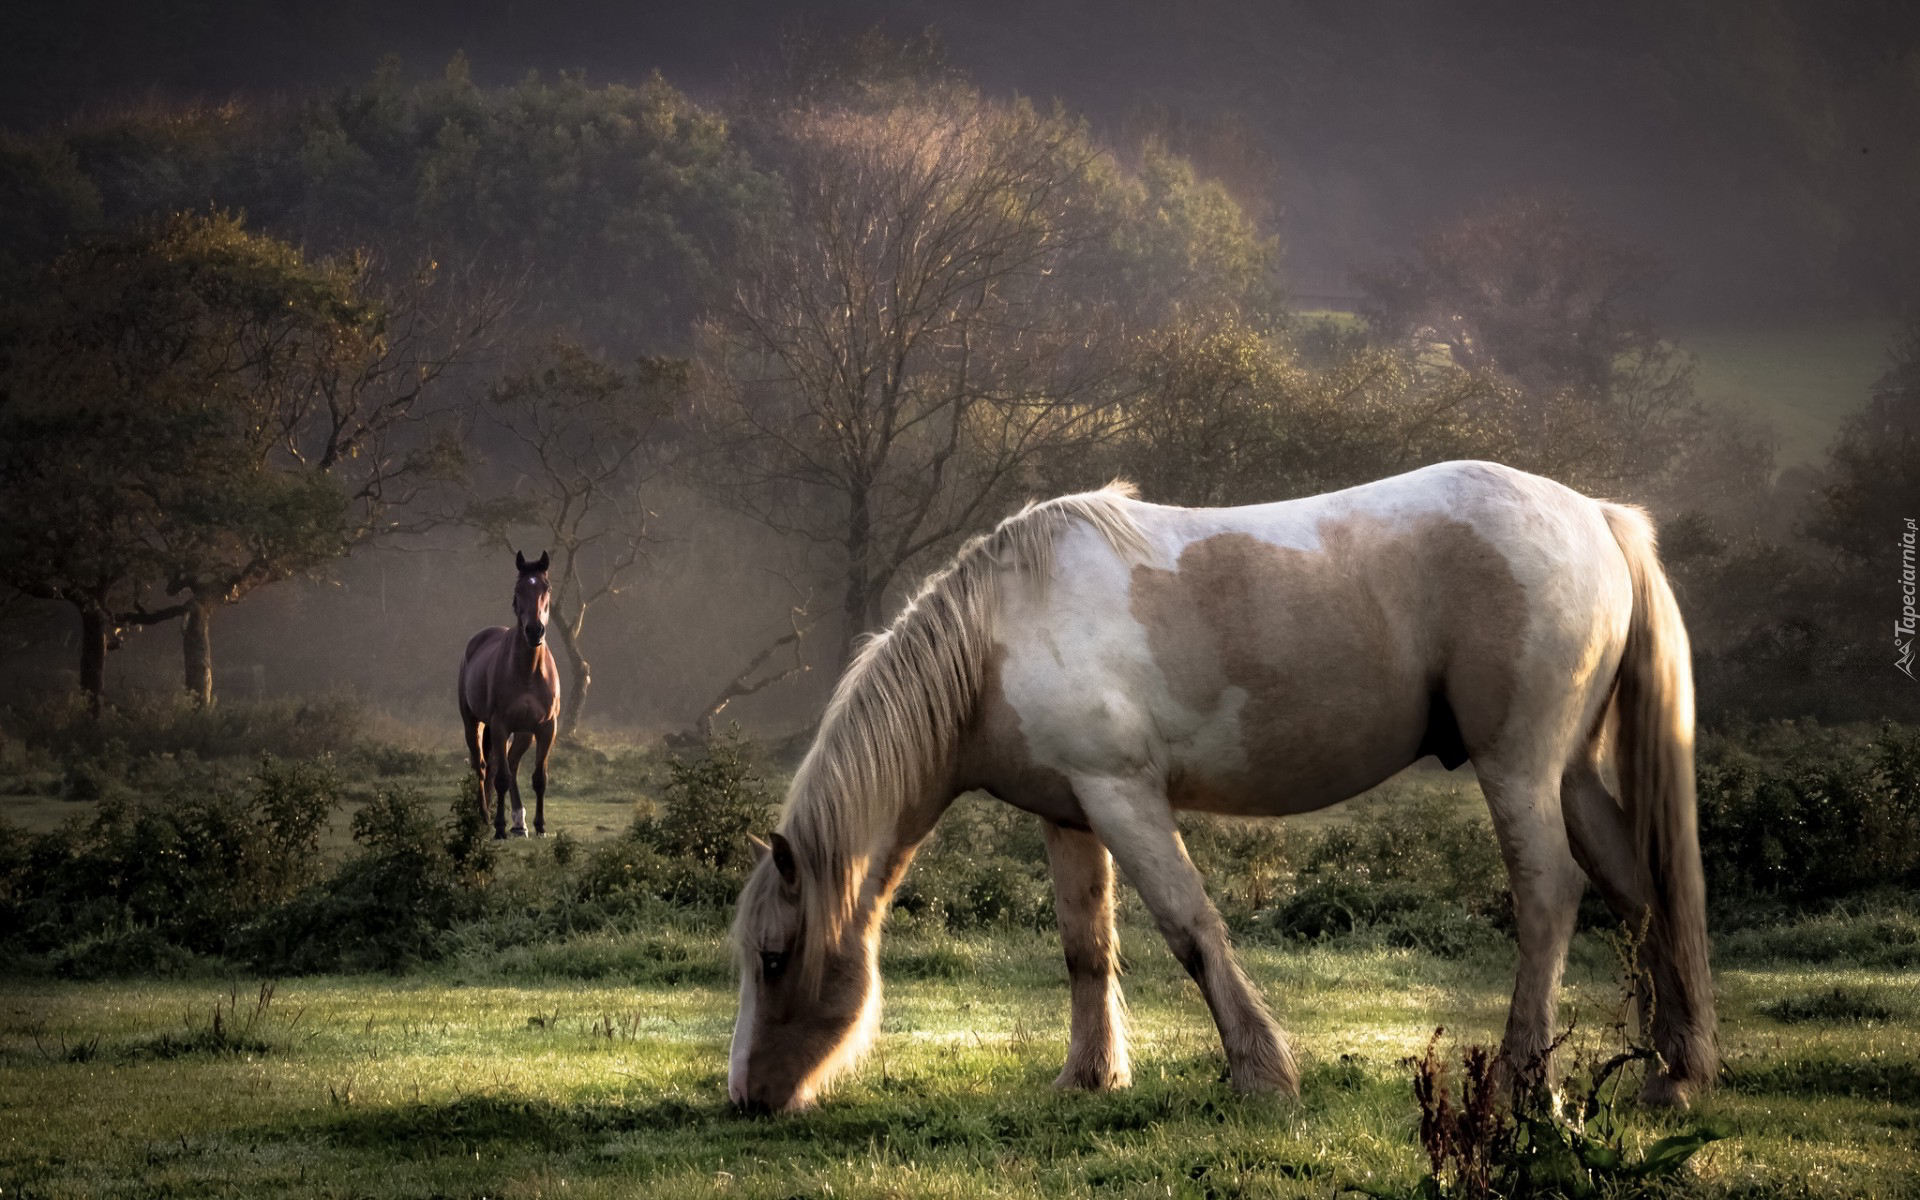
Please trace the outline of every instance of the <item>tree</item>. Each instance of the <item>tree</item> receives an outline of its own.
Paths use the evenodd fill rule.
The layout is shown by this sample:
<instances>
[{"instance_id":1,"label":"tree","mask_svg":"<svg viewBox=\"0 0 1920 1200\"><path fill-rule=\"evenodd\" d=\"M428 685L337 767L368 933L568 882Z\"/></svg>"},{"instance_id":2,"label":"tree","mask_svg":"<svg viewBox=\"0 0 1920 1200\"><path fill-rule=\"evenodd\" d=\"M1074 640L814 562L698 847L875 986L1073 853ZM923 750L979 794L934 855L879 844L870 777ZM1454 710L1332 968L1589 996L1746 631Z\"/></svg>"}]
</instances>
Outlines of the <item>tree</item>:
<instances>
[{"instance_id":1,"label":"tree","mask_svg":"<svg viewBox=\"0 0 1920 1200\"><path fill-rule=\"evenodd\" d=\"M1366 294L1363 311L1376 329L1396 340L1438 344L1463 370L1501 373L1520 389L1516 433L1541 465L1559 476L1597 482L1644 478L1660 470L1695 423L1692 363L1662 339L1644 304L1665 278L1659 262L1638 247L1599 228L1567 198L1547 195L1500 202L1420 241L1413 256L1358 277Z\"/></svg>"},{"instance_id":2,"label":"tree","mask_svg":"<svg viewBox=\"0 0 1920 1200\"><path fill-rule=\"evenodd\" d=\"M591 685L591 667L582 648L589 612L597 603L620 594L641 564L649 536L648 486L665 469L669 426L689 377L685 361L644 357L627 373L594 357L574 342L561 339L551 342L531 365L499 382L489 395L489 415L510 440L511 455L504 464L514 477L504 490L469 504L463 517L499 545L510 546L515 529L531 528L554 557L551 629L558 637L569 667L559 726L560 737L575 737Z\"/></svg>"},{"instance_id":3,"label":"tree","mask_svg":"<svg viewBox=\"0 0 1920 1200\"><path fill-rule=\"evenodd\" d=\"M1107 316L1090 296L1070 288L1078 255L1099 246L1110 230L1084 200L1102 158L1074 123L949 86L927 102L789 109L775 119L780 169L789 189L790 219L752 242L739 263L737 292L709 325L703 348L702 426L712 452L702 477L710 491L768 525L834 551L841 599L843 661L857 635L879 622L886 591L909 561L982 522L1043 450L1083 435L1108 367L1101 354Z\"/></svg>"},{"instance_id":4,"label":"tree","mask_svg":"<svg viewBox=\"0 0 1920 1200\"><path fill-rule=\"evenodd\" d=\"M1092 476L1121 475L1136 482L1149 500L1192 506L1252 504L1334 490L1436 461L1464 457L1513 458L1509 421L1512 392L1491 378L1396 349L1358 344L1343 347L1332 361L1316 369L1285 339L1230 319L1179 323L1142 340L1132 364L1138 390L1124 403L1113 438L1092 461ZM1094 483L1083 468L1073 485Z\"/></svg>"},{"instance_id":5,"label":"tree","mask_svg":"<svg viewBox=\"0 0 1920 1200\"><path fill-rule=\"evenodd\" d=\"M1852 565L1882 570L1906 520L1920 518L1920 315L1909 318L1891 348L1889 367L1876 383L1866 407L1848 420L1829 452L1828 478L1809 524L1809 533Z\"/></svg>"},{"instance_id":6,"label":"tree","mask_svg":"<svg viewBox=\"0 0 1920 1200\"><path fill-rule=\"evenodd\" d=\"M421 304L379 301L363 284L363 263L309 261L292 246L245 230L236 217L182 214L75 247L48 266L30 296L10 309L3 413L10 449L0 490L7 500L0 543L20 549L6 568L15 587L80 606L84 627L82 685L97 705L112 625L183 617L184 684L203 704L212 700L211 625L214 612L264 584L312 569L390 527L389 512L439 462L439 446L397 437L486 320L440 329Z\"/></svg>"}]
</instances>

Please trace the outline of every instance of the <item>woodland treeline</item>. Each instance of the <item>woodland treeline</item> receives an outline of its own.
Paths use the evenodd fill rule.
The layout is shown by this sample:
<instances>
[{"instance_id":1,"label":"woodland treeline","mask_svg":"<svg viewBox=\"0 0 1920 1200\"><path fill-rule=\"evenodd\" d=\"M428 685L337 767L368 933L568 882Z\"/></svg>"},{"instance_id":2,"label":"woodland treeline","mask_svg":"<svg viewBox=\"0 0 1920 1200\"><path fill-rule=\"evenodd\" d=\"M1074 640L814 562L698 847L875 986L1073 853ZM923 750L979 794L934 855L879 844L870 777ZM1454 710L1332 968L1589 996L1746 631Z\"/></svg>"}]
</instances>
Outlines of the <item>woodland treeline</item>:
<instances>
[{"instance_id":1,"label":"woodland treeline","mask_svg":"<svg viewBox=\"0 0 1920 1200\"><path fill-rule=\"evenodd\" d=\"M1451 457L1492 458L1655 509L1695 635L1704 705L1710 717L1916 718L1920 694L1892 665L1902 519L1920 514L1920 324L1908 323L1880 383L1816 467L1778 470L1768 429L1695 396L1692 363L1650 316L1664 265L1564 195L1497 195L1357 281L1365 297L1359 318L1296 311L1262 183L1284 169L1229 122L1146 121L1113 142L1071 111L981 91L925 38L901 42L875 34L840 42L797 38L720 100L698 104L658 75L634 87L563 76L483 89L458 58L425 83L388 64L362 85L302 100L117 110L0 140L0 566L9 620L78 622L77 686L97 709L127 630L178 625L185 691L212 704L219 613L281 580L326 575L358 550L457 531L491 545L551 549L569 730L587 713L595 652L621 635L605 617L645 568L653 541L695 510L731 513L786 549L792 595L767 643L736 646L712 691L685 699L690 725L815 663L836 666L944 553L1027 498L1130 477L1150 500L1187 505L1252 503L1328 490Z\"/></svg>"}]
</instances>

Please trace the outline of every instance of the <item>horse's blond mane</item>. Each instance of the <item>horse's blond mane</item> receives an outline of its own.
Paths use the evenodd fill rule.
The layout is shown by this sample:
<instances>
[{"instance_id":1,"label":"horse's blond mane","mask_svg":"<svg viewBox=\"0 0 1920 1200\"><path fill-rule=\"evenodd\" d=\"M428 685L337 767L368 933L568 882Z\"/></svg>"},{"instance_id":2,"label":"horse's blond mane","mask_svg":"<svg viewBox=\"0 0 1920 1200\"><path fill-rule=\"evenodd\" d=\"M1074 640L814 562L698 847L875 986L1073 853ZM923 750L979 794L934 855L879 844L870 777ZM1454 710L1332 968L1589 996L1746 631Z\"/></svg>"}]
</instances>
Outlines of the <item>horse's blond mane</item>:
<instances>
[{"instance_id":1,"label":"horse's blond mane","mask_svg":"<svg viewBox=\"0 0 1920 1200\"><path fill-rule=\"evenodd\" d=\"M959 738L972 715L993 640L999 578L1021 572L1043 581L1050 575L1057 540L1075 521L1090 525L1123 558L1144 558L1147 544L1125 503L1136 496L1132 485L1117 480L1101 490L1029 504L988 533L969 539L946 568L932 575L889 626L862 644L834 690L813 745L796 773L778 827L795 848L803 921L807 930L800 966L816 979L822 957L852 916L869 871L877 839L895 826L903 809L951 762ZM759 945L751 923L771 899L773 872L758 872L741 899L735 940L749 965Z\"/></svg>"}]
</instances>

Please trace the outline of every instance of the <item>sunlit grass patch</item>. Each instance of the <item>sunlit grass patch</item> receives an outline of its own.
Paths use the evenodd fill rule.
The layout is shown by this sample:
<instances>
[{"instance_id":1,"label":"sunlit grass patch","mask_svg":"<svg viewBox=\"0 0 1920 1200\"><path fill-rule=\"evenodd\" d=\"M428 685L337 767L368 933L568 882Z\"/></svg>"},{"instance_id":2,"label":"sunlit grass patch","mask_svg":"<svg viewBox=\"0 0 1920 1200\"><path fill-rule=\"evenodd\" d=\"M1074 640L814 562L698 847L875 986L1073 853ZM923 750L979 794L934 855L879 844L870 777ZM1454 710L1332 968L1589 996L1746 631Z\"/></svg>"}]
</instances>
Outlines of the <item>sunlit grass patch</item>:
<instances>
[{"instance_id":1,"label":"sunlit grass patch","mask_svg":"<svg viewBox=\"0 0 1920 1200\"><path fill-rule=\"evenodd\" d=\"M732 984L514 973L468 956L410 977L305 978L281 983L260 1026L266 1053L124 1054L123 1049L204 1026L213 1005L248 1007L250 987L204 981L13 984L0 991L0 1187L50 1196L165 1194L619 1196L983 1196L1329 1196L1340 1186L1403 1191L1423 1173L1406 1064L1441 1023L1457 1041L1495 1041L1504 1022L1511 962L1500 954L1448 961L1389 946L1248 945L1246 959L1301 1056L1304 1093L1298 1102L1236 1095L1202 1001L1150 929L1125 929L1136 1086L1110 1094L1056 1093L1050 1085L1066 1053L1066 979L1053 934L1017 930L959 935L906 926L889 942L886 1022L875 1052L813 1113L756 1118L737 1116L723 1097ZM1630 1142L1641 1148L1699 1118L1728 1134L1691 1165L1691 1191L1706 1195L1902 1195L1920 1175L1920 1024L1909 1010L1882 1021L1776 1021L1764 1007L1835 988L1896 999L1906 984L1899 972L1786 966L1721 972L1728 1082L1686 1117L1628 1109ZM1585 1038L1602 1039L1616 998L1604 948L1583 937L1570 968L1569 1014ZM631 934L672 940L699 961L726 962L721 931L692 927Z\"/></svg>"}]
</instances>

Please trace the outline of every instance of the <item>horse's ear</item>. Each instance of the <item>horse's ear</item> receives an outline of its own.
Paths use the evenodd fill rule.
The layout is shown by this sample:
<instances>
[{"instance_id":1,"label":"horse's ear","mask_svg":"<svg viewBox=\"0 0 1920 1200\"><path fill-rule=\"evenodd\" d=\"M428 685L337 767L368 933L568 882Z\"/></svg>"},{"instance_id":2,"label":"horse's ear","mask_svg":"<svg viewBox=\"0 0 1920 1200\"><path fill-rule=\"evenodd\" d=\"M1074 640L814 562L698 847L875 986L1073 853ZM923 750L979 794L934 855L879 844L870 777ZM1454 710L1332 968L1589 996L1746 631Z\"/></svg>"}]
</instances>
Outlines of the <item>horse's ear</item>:
<instances>
[{"instance_id":1,"label":"horse's ear","mask_svg":"<svg viewBox=\"0 0 1920 1200\"><path fill-rule=\"evenodd\" d=\"M749 832L747 839L753 862L755 867L771 853L771 848L767 842Z\"/></svg>"},{"instance_id":2,"label":"horse's ear","mask_svg":"<svg viewBox=\"0 0 1920 1200\"><path fill-rule=\"evenodd\" d=\"M521 552L516 551L516 568L519 573L524 574L529 571L529 566Z\"/></svg>"},{"instance_id":3,"label":"horse's ear","mask_svg":"<svg viewBox=\"0 0 1920 1200\"><path fill-rule=\"evenodd\" d=\"M550 557L549 552L544 551L539 561L533 565L533 570L537 573L546 573L549 569Z\"/></svg>"},{"instance_id":4,"label":"horse's ear","mask_svg":"<svg viewBox=\"0 0 1920 1200\"><path fill-rule=\"evenodd\" d=\"M771 852L775 866L784 881L791 886L796 880L796 862L792 846L784 835L776 832L771 835Z\"/></svg>"}]
</instances>

